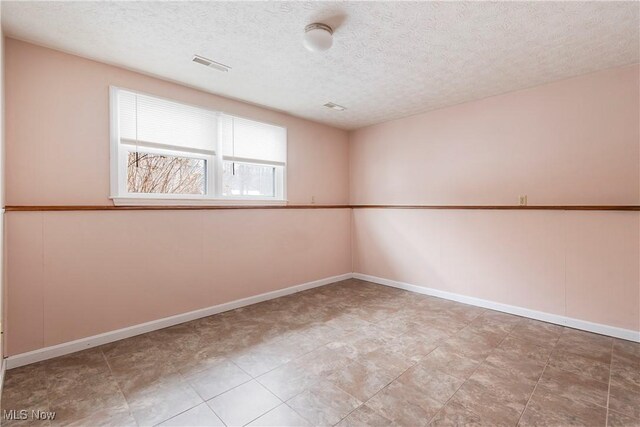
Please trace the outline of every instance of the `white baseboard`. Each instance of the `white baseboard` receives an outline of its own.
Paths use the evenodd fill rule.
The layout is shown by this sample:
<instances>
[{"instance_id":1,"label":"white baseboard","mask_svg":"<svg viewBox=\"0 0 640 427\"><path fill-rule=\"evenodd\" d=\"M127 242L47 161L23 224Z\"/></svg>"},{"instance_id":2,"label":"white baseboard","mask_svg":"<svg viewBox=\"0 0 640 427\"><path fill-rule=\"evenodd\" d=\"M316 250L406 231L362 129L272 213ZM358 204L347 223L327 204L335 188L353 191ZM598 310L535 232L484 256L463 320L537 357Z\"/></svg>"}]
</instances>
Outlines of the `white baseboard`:
<instances>
[{"instance_id":1,"label":"white baseboard","mask_svg":"<svg viewBox=\"0 0 640 427\"><path fill-rule=\"evenodd\" d=\"M6 369L10 369L72 353L156 330L242 307L288 295L306 290L349 279L353 277L351 273L334 276L298 285L241 299L214 306L168 317L100 334L60 344L8 357L6 361Z\"/></svg>"},{"instance_id":2,"label":"white baseboard","mask_svg":"<svg viewBox=\"0 0 640 427\"><path fill-rule=\"evenodd\" d=\"M6 369L10 369L68 354L123 339L231 310L344 280L354 278L418 293L512 314L631 341L640 342L640 332L591 322L554 314L547 313L520 307L401 282L358 273L347 273L245 298L222 304L160 319L105 333L12 356L3 360L0 369L0 385Z\"/></svg>"},{"instance_id":3,"label":"white baseboard","mask_svg":"<svg viewBox=\"0 0 640 427\"><path fill-rule=\"evenodd\" d=\"M636 342L640 342L640 332L591 322L554 314L547 313L520 307L463 295L415 285L358 273L353 273L353 278L423 294L476 306L543 321L551 323L623 339Z\"/></svg>"}]
</instances>

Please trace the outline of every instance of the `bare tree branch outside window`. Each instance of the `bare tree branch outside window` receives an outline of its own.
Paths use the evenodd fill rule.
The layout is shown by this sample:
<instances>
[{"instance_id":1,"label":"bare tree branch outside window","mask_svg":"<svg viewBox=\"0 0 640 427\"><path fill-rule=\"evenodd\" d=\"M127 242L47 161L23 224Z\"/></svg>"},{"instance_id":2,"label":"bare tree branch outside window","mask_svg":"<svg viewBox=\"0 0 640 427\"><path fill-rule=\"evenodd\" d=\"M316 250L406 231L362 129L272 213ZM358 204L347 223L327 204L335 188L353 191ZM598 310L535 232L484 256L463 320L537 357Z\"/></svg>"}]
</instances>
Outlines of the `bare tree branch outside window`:
<instances>
[{"instance_id":1,"label":"bare tree branch outside window","mask_svg":"<svg viewBox=\"0 0 640 427\"><path fill-rule=\"evenodd\" d=\"M139 152L130 152L128 156L128 192L134 193L194 194L204 195L206 191L206 161L199 159L161 155Z\"/></svg>"}]
</instances>

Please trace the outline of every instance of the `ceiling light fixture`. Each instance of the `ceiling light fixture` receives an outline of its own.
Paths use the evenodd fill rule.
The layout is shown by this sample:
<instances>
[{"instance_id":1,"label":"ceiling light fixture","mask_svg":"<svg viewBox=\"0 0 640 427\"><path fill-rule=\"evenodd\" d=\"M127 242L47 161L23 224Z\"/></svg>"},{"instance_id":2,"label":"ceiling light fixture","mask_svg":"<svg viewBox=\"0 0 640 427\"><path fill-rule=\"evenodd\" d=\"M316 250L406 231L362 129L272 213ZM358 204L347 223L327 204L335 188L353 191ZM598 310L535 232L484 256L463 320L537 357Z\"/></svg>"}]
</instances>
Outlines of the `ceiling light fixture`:
<instances>
[{"instance_id":1,"label":"ceiling light fixture","mask_svg":"<svg viewBox=\"0 0 640 427\"><path fill-rule=\"evenodd\" d=\"M328 50L332 46L333 40L333 29L328 25L320 23L313 23L306 26L303 41L304 46L310 51L315 52Z\"/></svg>"},{"instance_id":2,"label":"ceiling light fixture","mask_svg":"<svg viewBox=\"0 0 640 427\"><path fill-rule=\"evenodd\" d=\"M231 68L231 67L221 63L216 62L212 60L206 58L199 55L194 55L192 61L199 64L215 69L219 71L228 72Z\"/></svg>"},{"instance_id":3,"label":"ceiling light fixture","mask_svg":"<svg viewBox=\"0 0 640 427\"><path fill-rule=\"evenodd\" d=\"M326 107L337 111L343 111L347 108L332 102L329 102L323 105Z\"/></svg>"}]
</instances>

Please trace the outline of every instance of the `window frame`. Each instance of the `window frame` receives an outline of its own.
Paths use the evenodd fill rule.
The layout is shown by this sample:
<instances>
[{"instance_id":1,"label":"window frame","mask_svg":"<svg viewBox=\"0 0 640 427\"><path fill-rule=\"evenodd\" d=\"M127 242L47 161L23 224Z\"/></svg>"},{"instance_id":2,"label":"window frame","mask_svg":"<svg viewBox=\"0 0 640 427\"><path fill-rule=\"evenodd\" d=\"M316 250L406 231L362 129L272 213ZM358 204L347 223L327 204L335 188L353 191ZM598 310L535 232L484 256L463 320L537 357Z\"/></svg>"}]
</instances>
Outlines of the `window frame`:
<instances>
[{"instance_id":1,"label":"window frame","mask_svg":"<svg viewBox=\"0 0 640 427\"><path fill-rule=\"evenodd\" d=\"M258 205L287 205L287 190L288 129L280 124L270 123L228 113L143 92L111 85L109 89L110 129L110 198L116 206L143 206L162 205L175 206ZM118 91L125 91L215 112L218 117L224 115L280 127L285 130L285 162L273 162L255 159L234 158L229 156L223 156L222 149L221 126L218 122L218 135L213 151L183 148L178 149L160 144L135 141L131 144L120 143L118 100ZM127 153L137 146L144 152L205 160L206 176L206 194L202 195L188 194L128 193L127 180ZM223 183L223 161L235 161L239 163L274 166L275 192L274 197L246 196L226 196L222 195Z\"/></svg>"},{"instance_id":2,"label":"window frame","mask_svg":"<svg viewBox=\"0 0 640 427\"><path fill-rule=\"evenodd\" d=\"M274 169L274 197L264 197L268 200L281 200L277 197L281 195L283 196L285 187L284 182L286 178L286 164L277 164L281 162L270 162L244 159L242 158L226 156L222 156L221 163L219 167L221 177L224 173L224 168L222 164L225 161L231 161L240 164L263 166L272 166ZM221 196L226 200L244 200L251 199L255 196L247 197L249 196L231 196ZM218 181L222 184L224 183L223 178ZM219 194L223 195L223 190L221 189ZM260 197L254 200L262 200Z\"/></svg>"}]
</instances>

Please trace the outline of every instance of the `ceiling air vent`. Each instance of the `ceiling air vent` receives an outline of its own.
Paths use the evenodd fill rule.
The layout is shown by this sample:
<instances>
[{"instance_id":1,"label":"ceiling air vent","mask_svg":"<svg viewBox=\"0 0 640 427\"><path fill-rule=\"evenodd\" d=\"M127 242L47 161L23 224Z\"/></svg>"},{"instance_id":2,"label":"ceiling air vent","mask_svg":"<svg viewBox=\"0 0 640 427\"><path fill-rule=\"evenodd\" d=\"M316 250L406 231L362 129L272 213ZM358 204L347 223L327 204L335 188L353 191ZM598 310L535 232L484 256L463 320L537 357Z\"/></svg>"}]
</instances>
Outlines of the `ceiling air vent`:
<instances>
[{"instance_id":1,"label":"ceiling air vent","mask_svg":"<svg viewBox=\"0 0 640 427\"><path fill-rule=\"evenodd\" d=\"M207 66L207 67L215 69L219 71L227 72L232 68L228 66L214 61L198 55L194 55L192 61L199 64Z\"/></svg>"},{"instance_id":2,"label":"ceiling air vent","mask_svg":"<svg viewBox=\"0 0 640 427\"><path fill-rule=\"evenodd\" d=\"M337 111L343 111L347 108L332 102L329 102L323 105L326 107Z\"/></svg>"}]
</instances>

